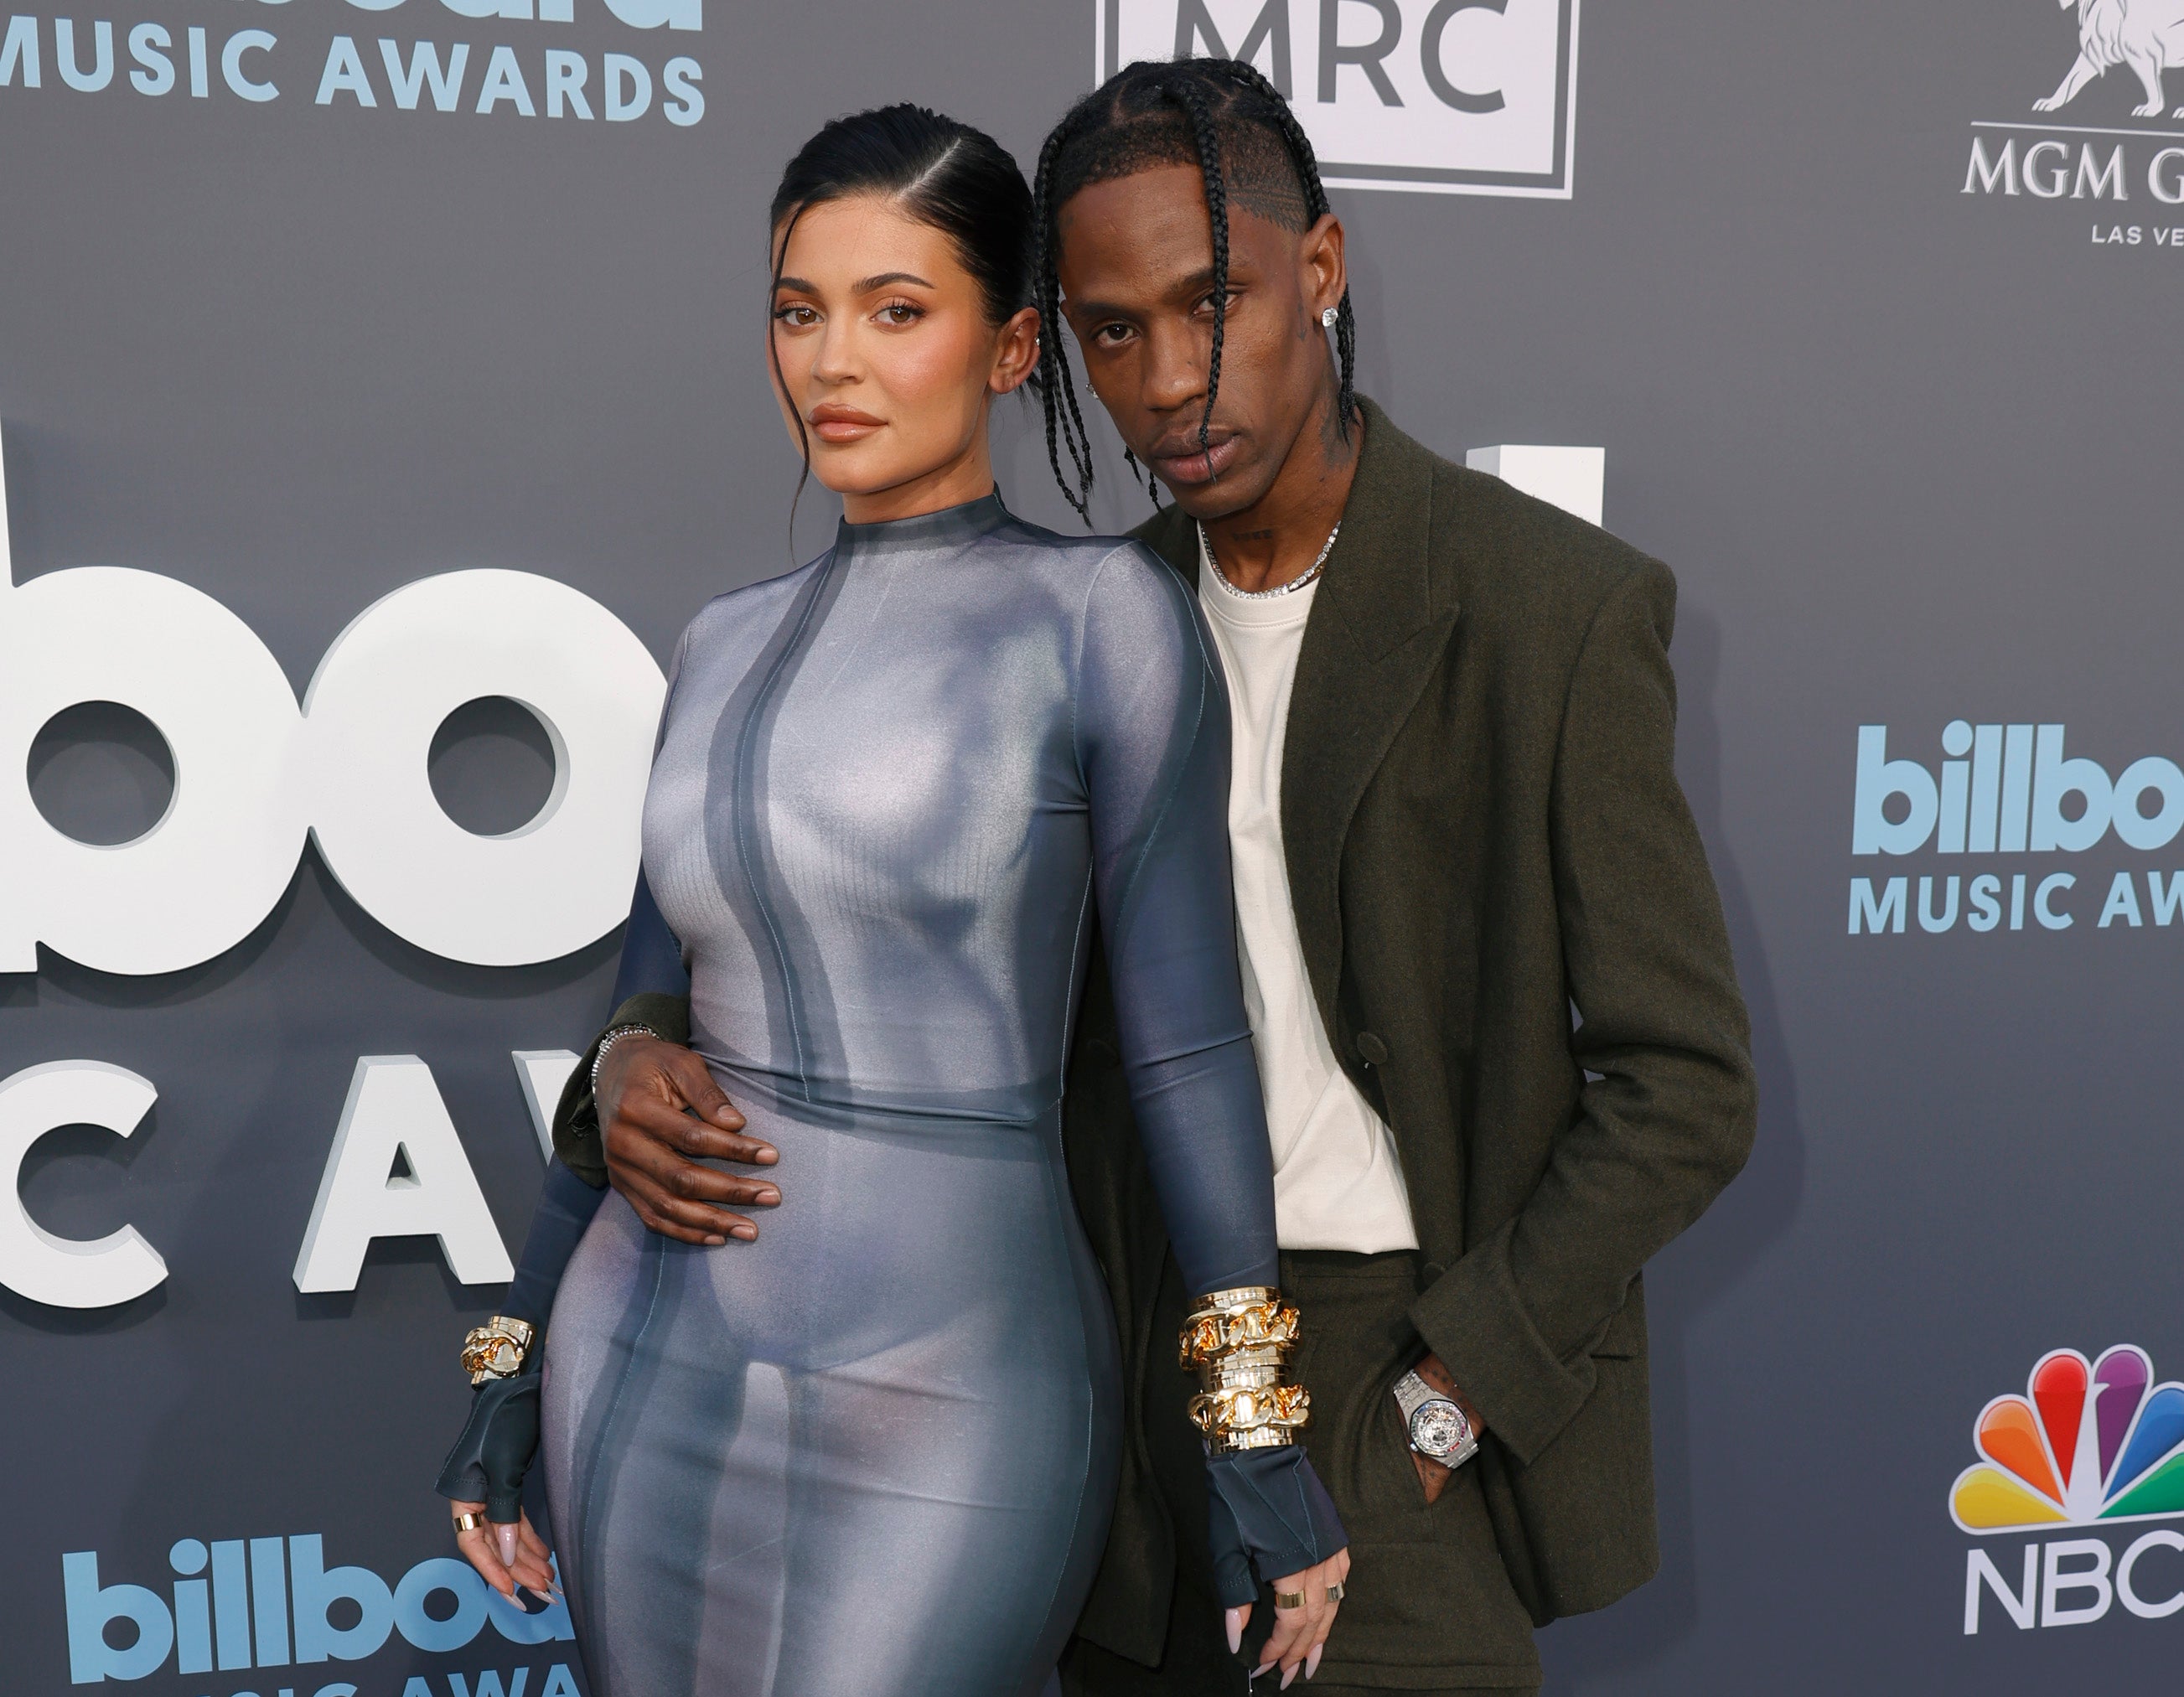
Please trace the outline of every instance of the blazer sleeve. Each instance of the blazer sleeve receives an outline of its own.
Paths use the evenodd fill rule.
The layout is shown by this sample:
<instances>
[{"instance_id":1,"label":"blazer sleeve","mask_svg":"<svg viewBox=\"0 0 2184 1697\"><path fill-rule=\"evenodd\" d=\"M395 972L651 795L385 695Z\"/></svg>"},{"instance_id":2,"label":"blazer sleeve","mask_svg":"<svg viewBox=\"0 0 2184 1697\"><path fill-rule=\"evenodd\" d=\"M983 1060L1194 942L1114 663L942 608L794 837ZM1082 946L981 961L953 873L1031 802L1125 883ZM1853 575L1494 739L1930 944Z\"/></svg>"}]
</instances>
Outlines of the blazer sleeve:
<instances>
[{"instance_id":1,"label":"blazer sleeve","mask_svg":"<svg viewBox=\"0 0 2184 1697\"><path fill-rule=\"evenodd\" d=\"M1597 609L1572 670L1550 796L1552 869L1567 982L1580 1021L1570 1039L1571 1059L1586 1072L1574 1118L1554 1143L1544 1176L1517 1217L1468 1253L1418 1299L1412 1318L1504 1445L1523 1463L1539 1455L1583 1405L1594 1383L1591 1355L1645 1263L1696 1219L1746 1161L1758 1114L1748 1024L1719 900L1698 832L1674 771L1675 687L1667 651L1674 621L1674 582L1665 567L1648 560L1613 588Z\"/></svg>"},{"instance_id":2,"label":"blazer sleeve","mask_svg":"<svg viewBox=\"0 0 2184 1697\"><path fill-rule=\"evenodd\" d=\"M604 1189L607 1183L602 1133L591 1088L591 1074L600 1042L614 1027L632 1024L646 1025L671 1043L687 1043L689 1027L689 979L681 945L664 919L640 871L613 995L615 1010L605 1026L593 1038L566 1081L554 1116L553 1138L557 1160L595 1189Z\"/></svg>"}]
</instances>

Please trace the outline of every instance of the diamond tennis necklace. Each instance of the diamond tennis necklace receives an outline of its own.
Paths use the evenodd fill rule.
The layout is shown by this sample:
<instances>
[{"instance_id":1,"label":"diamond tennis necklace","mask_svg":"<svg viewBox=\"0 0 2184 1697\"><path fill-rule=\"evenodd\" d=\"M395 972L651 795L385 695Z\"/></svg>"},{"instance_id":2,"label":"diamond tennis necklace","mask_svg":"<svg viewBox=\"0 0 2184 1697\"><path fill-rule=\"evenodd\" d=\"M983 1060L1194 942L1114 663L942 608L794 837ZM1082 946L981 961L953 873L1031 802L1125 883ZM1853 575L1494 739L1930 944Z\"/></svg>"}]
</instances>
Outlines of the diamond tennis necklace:
<instances>
[{"instance_id":1,"label":"diamond tennis necklace","mask_svg":"<svg viewBox=\"0 0 2184 1697\"><path fill-rule=\"evenodd\" d=\"M1257 591L1243 591L1228 580L1212 555L1210 542L1202 522L1196 526L1204 558L1212 566L1214 577L1224 590L1239 600L1265 601L1284 596L1312 584L1321 574L1341 529L1339 520L1310 568L1296 578L1276 587Z\"/></svg>"}]
</instances>

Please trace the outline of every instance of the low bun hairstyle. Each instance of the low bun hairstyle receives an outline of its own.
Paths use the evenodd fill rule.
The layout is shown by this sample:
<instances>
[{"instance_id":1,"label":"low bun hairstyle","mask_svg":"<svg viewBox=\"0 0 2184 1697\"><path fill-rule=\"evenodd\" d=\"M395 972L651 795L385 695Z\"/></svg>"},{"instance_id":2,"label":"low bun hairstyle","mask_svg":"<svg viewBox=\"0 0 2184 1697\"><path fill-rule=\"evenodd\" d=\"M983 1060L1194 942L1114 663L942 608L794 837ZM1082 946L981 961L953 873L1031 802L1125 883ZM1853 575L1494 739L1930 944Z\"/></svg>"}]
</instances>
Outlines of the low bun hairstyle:
<instances>
[{"instance_id":1,"label":"low bun hairstyle","mask_svg":"<svg viewBox=\"0 0 2184 1697\"><path fill-rule=\"evenodd\" d=\"M987 133L927 108L902 103L844 116L828 122L789 160L771 203L767 229L775 245L767 303L769 355L777 384L783 381L771 326L772 305L796 220L812 205L859 194L881 194L896 202L911 217L946 234L981 292L987 320L997 327L1034 303L1035 236L1033 200L1023 173L1011 155ZM809 444L799 410L792 405L805 463L796 492L799 500L810 471Z\"/></svg>"}]
</instances>

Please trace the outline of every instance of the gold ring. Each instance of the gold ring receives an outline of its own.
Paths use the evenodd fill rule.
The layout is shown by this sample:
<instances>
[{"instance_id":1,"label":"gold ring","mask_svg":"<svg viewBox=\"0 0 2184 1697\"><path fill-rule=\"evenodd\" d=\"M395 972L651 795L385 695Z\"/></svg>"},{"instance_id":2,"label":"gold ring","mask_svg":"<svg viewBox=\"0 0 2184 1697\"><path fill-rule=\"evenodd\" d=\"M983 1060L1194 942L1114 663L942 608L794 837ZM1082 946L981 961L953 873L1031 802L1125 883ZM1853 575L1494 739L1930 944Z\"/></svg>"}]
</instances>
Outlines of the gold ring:
<instances>
[{"instance_id":1,"label":"gold ring","mask_svg":"<svg viewBox=\"0 0 2184 1697\"><path fill-rule=\"evenodd\" d=\"M1329 1602L1340 1602L1346 1594L1342 1583L1337 1582L1329 1584L1327 1588L1326 1595Z\"/></svg>"},{"instance_id":2,"label":"gold ring","mask_svg":"<svg viewBox=\"0 0 2184 1697\"><path fill-rule=\"evenodd\" d=\"M1279 1610L1295 1610L1303 1608L1306 1600L1303 1592L1285 1592L1277 1589L1273 1594L1274 1605Z\"/></svg>"},{"instance_id":3,"label":"gold ring","mask_svg":"<svg viewBox=\"0 0 2184 1697\"><path fill-rule=\"evenodd\" d=\"M454 1528L458 1533L478 1529L486 1524L486 1519L483 1515L472 1511L465 1511L454 1515L453 1522Z\"/></svg>"}]
</instances>

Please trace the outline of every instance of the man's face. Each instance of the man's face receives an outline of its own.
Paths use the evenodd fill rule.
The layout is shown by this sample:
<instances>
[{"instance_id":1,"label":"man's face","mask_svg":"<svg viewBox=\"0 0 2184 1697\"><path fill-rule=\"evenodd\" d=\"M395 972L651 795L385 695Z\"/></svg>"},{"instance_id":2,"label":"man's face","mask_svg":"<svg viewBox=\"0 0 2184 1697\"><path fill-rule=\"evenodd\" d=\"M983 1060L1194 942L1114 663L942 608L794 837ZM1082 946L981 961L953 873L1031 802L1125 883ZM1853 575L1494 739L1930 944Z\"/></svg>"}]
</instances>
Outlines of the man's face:
<instances>
[{"instance_id":1,"label":"man's face","mask_svg":"<svg viewBox=\"0 0 2184 1697\"><path fill-rule=\"evenodd\" d=\"M1060 209L1058 270L1067 317L1080 346L1091 386L1128 447L1167 487L1184 511L1201 520L1222 518L1256 504L1272 485L1318 404L1328 398L1329 352L1319 314L1342 298L1341 232L1330 215L1301 234L1230 202L1228 288L1220 385L1205 449L1201 444L1213 325L1212 227L1201 174L1194 165L1159 166L1082 188Z\"/></svg>"}]
</instances>

